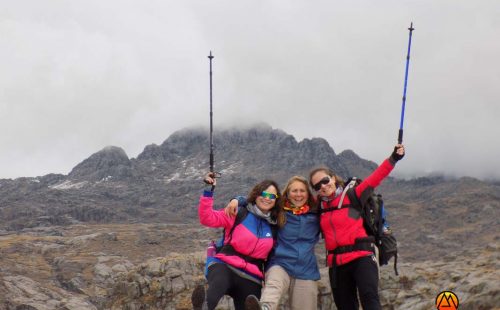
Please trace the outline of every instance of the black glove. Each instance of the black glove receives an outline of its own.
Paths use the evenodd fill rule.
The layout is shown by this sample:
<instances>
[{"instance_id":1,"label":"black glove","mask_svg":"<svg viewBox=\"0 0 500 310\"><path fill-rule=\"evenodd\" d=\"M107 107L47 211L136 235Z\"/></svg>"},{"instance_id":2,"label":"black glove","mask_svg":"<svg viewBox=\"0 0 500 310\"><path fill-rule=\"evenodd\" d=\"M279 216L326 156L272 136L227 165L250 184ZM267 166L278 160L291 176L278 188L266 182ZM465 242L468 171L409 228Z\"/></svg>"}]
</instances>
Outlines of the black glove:
<instances>
[{"instance_id":1,"label":"black glove","mask_svg":"<svg viewBox=\"0 0 500 310\"><path fill-rule=\"evenodd\" d=\"M399 155L397 152L398 149L403 147L399 147L395 146L393 151L391 155L390 156L391 159L395 162L399 161L400 160L404 157L405 154L403 152L403 155Z\"/></svg>"}]
</instances>

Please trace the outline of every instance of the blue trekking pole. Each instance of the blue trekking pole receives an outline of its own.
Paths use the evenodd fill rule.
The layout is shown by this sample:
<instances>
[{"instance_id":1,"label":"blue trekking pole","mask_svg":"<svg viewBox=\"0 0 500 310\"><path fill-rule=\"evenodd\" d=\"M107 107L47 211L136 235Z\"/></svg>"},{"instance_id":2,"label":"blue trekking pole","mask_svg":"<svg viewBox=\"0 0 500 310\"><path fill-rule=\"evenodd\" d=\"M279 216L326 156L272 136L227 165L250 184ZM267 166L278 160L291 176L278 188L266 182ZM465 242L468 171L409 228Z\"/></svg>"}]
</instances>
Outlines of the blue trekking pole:
<instances>
[{"instance_id":1,"label":"blue trekking pole","mask_svg":"<svg viewBox=\"0 0 500 310\"><path fill-rule=\"evenodd\" d=\"M412 36L412 31L414 30L412 22L409 29L408 27L409 33L409 38L407 55L406 62L405 78L404 85L404 89L402 101L402 107L400 124L398 136L398 144L402 144L403 138L403 128L404 116L406 99L407 81L408 76L408 72L410 57L411 42Z\"/></svg>"}]
</instances>

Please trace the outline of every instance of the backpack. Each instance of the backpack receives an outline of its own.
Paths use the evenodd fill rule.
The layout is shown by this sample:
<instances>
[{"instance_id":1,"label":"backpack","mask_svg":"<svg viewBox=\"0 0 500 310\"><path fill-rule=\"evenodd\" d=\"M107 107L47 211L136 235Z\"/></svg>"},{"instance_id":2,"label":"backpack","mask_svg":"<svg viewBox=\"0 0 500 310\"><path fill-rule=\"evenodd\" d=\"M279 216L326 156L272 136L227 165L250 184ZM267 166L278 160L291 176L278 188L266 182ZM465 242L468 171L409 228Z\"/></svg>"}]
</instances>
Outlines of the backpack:
<instances>
[{"instance_id":1,"label":"backpack","mask_svg":"<svg viewBox=\"0 0 500 310\"><path fill-rule=\"evenodd\" d=\"M238 209L233 226L230 229L228 236L228 241L226 245L224 245L225 235L225 229L223 230L222 235L215 243L215 253L223 252L232 255L237 255L243 258L249 262L256 264L261 265L261 269L265 269L264 268L265 261L256 259L237 253L229 244L232 238L233 233L235 228L244 221L247 216L249 212L246 206L240 207L239 205ZM205 267L205 277L208 273L208 267L217 260L212 256L207 255L207 259ZM277 237L277 233L278 229L277 225L270 225L272 235L274 243L276 243Z\"/></svg>"},{"instance_id":2,"label":"backpack","mask_svg":"<svg viewBox=\"0 0 500 310\"><path fill-rule=\"evenodd\" d=\"M384 207L384 202L381 195L374 193L372 189L366 196L364 195L360 200L355 192L355 187L361 183L361 179L355 178L350 178L346 184L347 195L349 198L351 203L351 207L355 208L361 215L364 227L368 235L374 237L379 256L379 266L387 265L390 259L394 256L394 266L395 274L399 276L397 269L397 242L395 237L388 225L386 219L386 215Z\"/></svg>"}]
</instances>

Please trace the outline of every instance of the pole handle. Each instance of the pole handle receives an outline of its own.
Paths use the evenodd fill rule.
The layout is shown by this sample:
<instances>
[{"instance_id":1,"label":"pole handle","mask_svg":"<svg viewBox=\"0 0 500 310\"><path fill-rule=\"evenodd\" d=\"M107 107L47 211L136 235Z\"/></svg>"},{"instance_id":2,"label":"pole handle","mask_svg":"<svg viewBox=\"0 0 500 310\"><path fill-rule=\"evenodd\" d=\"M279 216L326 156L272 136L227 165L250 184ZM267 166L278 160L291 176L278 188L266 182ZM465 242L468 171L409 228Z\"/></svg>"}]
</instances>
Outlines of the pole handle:
<instances>
[{"instance_id":1,"label":"pole handle","mask_svg":"<svg viewBox=\"0 0 500 310\"><path fill-rule=\"evenodd\" d=\"M403 129L399 129L398 136L398 144L402 144L403 138Z\"/></svg>"}]
</instances>

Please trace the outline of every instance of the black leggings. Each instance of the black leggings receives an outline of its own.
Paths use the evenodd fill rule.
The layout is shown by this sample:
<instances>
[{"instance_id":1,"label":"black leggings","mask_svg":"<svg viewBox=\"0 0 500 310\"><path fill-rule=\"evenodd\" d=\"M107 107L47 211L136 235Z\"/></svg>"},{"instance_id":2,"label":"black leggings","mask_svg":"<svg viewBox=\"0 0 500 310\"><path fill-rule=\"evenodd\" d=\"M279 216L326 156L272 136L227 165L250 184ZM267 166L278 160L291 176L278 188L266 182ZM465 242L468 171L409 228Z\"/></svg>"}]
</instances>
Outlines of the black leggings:
<instances>
[{"instance_id":1,"label":"black leggings","mask_svg":"<svg viewBox=\"0 0 500 310\"><path fill-rule=\"evenodd\" d=\"M378 263L370 256L366 256L354 260L344 265L337 266L336 275L336 283L333 283L333 268L329 269L330 282L335 303L339 310L359 310L359 303L357 295L358 290L362 306L364 310L380 310L381 306L378 293Z\"/></svg>"},{"instance_id":2,"label":"black leggings","mask_svg":"<svg viewBox=\"0 0 500 310\"><path fill-rule=\"evenodd\" d=\"M233 299L234 305L236 310L244 310L245 308L244 303L247 296L254 295L260 299L262 286L248 279L243 278L239 276L229 268L226 264L220 263L215 263L209 267L207 277L208 281L207 300L209 310L213 310L224 295L230 295Z\"/></svg>"}]
</instances>

